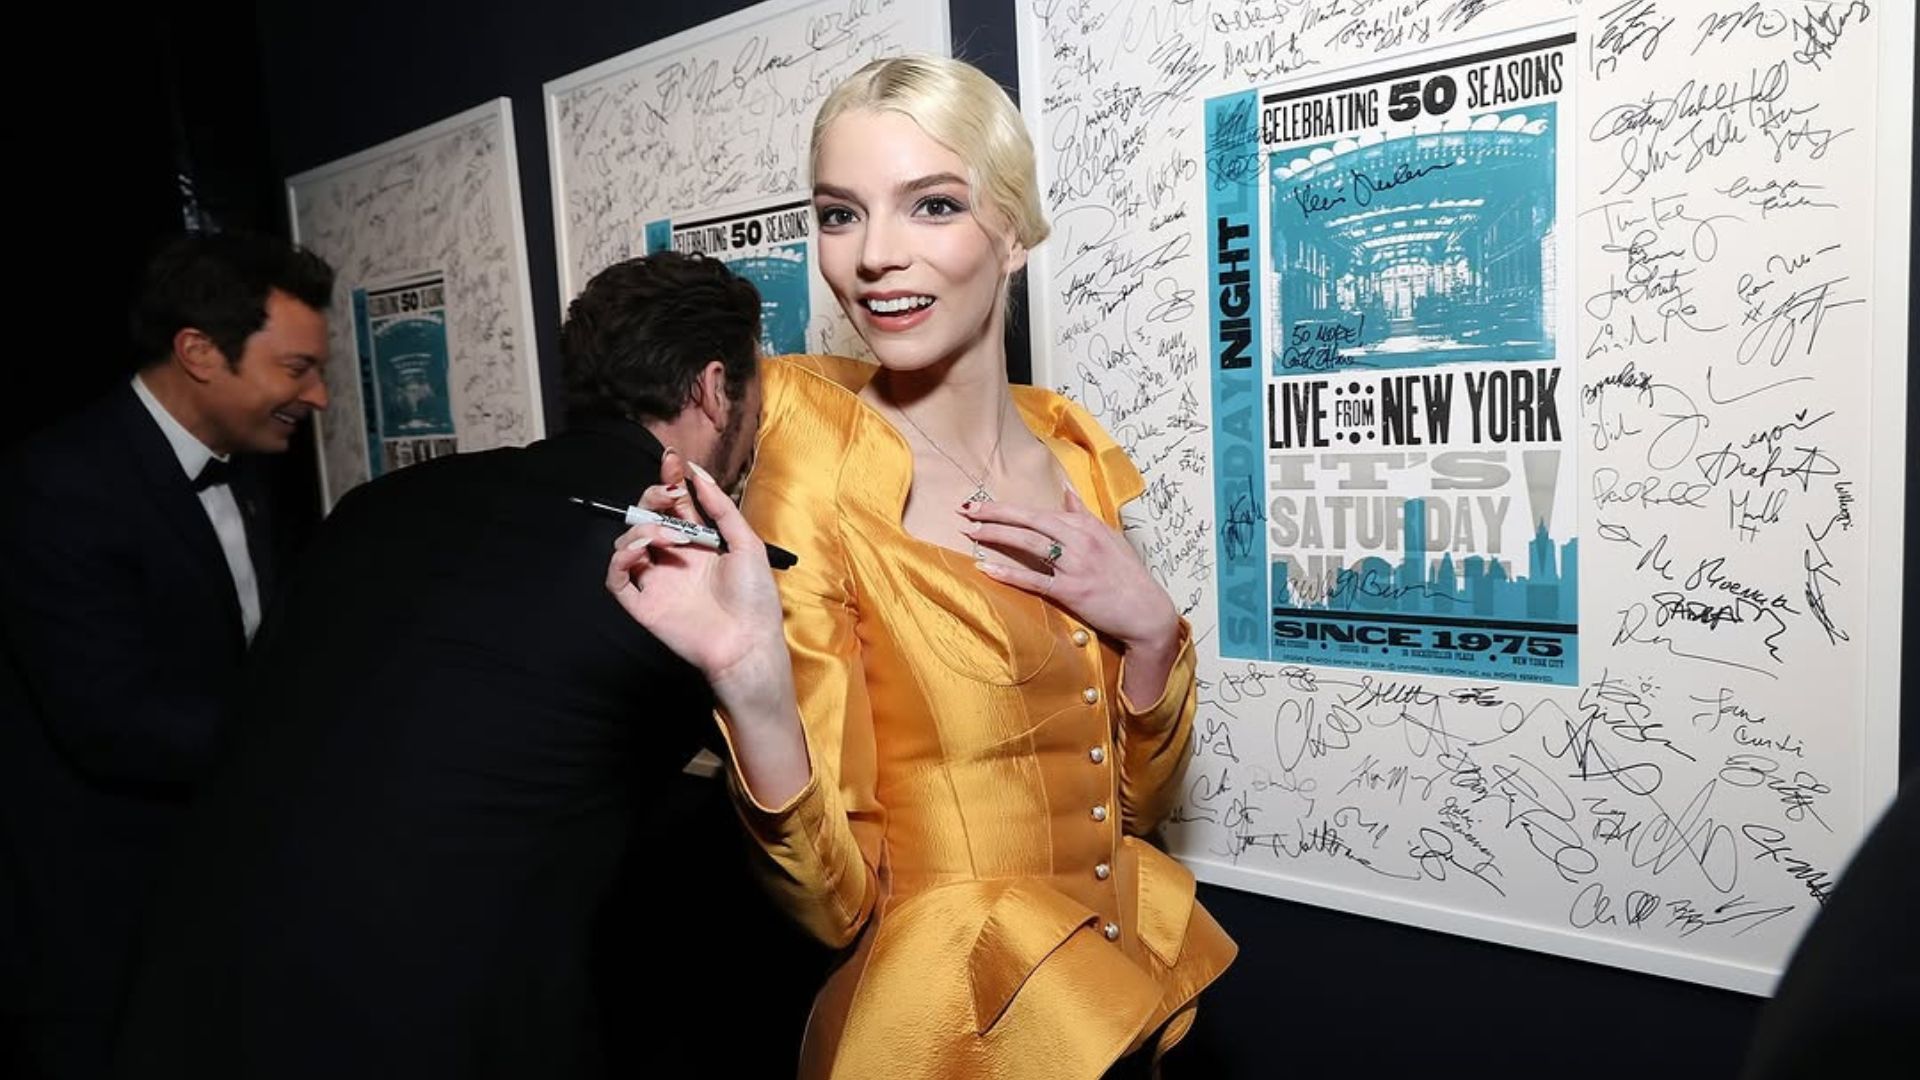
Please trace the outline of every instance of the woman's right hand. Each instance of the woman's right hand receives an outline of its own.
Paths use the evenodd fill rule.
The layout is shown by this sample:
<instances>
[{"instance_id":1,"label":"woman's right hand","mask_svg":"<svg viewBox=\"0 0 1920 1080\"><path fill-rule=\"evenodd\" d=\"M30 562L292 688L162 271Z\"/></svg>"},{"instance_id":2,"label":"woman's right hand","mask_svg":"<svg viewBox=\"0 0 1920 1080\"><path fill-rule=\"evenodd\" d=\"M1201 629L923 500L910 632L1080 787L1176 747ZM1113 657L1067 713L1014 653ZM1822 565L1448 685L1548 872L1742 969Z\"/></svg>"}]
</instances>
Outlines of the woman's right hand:
<instances>
[{"instance_id":1,"label":"woman's right hand","mask_svg":"<svg viewBox=\"0 0 1920 1080\"><path fill-rule=\"evenodd\" d=\"M698 469L689 470L679 454L670 450L662 457L661 484L648 489L639 502L643 507L701 524L691 499L696 496L729 547L725 554L691 543L674 531L651 525L636 525L617 539L606 577L607 589L635 621L708 678L718 696L757 699L777 695L781 685L791 688L790 667L781 628L781 607L762 543L725 493Z\"/></svg>"},{"instance_id":2,"label":"woman's right hand","mask_svg":"<svg viewBox=\"0 0 1920 1080\"><path fill-rule=\"evenodd\" d=\"M607 589L634 620L706 677L727 720L739 769L754 797L768 806L784 803L808 781L810 770L782 625L782 610L764 546L727 494L700 469L689 470L679 454L669 450L662 458L661 485L647 489L641 506L698 522L688 490L696 497L729 547L725 554L690 543L678 533L653 525L634 526L616 541L605 581Z\"/></svg>"}]
</instances>

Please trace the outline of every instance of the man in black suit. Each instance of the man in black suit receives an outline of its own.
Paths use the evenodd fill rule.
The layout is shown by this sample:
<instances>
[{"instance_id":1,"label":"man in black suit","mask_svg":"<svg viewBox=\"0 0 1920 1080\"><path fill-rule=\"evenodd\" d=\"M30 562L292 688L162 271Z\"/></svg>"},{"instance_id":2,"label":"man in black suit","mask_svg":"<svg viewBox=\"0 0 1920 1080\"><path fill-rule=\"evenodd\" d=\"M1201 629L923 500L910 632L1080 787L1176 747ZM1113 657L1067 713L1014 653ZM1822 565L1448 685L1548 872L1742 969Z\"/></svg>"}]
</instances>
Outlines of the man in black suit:
<instances>
[{"instance_id":1,"label":"man in black suit","mask_svg":"<svg viewBox=\"0 0 1920 1080\"><path fill-rule=\"evenodd\" d=\"M1794 951L1771 1000L1759 1014L1741 1080L1873 1080L1913 1076L1915 1023L1920 1019L1920 930L1915 929L1915 907L1920 898L1920 782L1910 778L1863 842Z\"/></svg>"},{"instance_id":2,"label":"man in black suit","mask_svg":"<svg viewBox=\"0 0 1920 1080\"><path fill-rule=\"evenodd\" d=\"M275 572L265 498L247 455L283 452L302 419L328 402L320 371L329 351L325 317L333 275L321 259L272 238L226 234L186 236L167 247L149 265L133 321L142 367L126 386L32 439L0 467L0 1071L17 1076L94 1076L104 1070L113 1009L125 987L130 943L154 872L212 755L224 706Z\"/></svg>"},{"instance_id":3,"label":"man in black suit","mask_svg":"<svg viewBox=\"0 0 1920 1080\"><path fill-rule=\"evenodd\" d=\"M320 531L256 642L231 756L208 786L153 919L123 1034L122 1073L139 1077L599 1077L612 1068L773 1048L789 1072L805 1006L787 1013L790 1031L745 1036L705 982L767 981L765 972L725 973L717 963L779 918L752 889L722 786L682 771L716 732L705 682L622 612L603 588L609 552L624 523L580 508L573 496L623 505L693 461L727 484L746 471L759 421L759 301L753 287L710 260L667 253L622 262L598 274L571 306L560 340L571 418L566 432L529 447L442 458L392 473L349 493Z\"/></svg>"}]
</instances>

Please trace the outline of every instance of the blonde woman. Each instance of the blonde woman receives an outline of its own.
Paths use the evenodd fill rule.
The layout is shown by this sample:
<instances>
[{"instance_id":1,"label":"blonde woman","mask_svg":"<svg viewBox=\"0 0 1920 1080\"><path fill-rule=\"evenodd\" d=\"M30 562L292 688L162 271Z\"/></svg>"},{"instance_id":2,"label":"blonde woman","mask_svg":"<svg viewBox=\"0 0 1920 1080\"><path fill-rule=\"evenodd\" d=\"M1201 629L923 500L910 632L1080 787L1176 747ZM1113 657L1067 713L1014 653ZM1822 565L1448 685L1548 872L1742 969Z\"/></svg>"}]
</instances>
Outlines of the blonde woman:
<instances>
[{"instance_id":1,"label":"blonde woman","mask_svg":"<svg viewBox=\"0 0 1920 1080\"><path fill-rule=\"evenodd\" d=\"M759 459L740 516L704 481L694 484L734 547L718 559L641 528L614 557L608 584L632 613L712 677L725 719L736 799L774 893L810 932L845 953L816 1000L800 1065L803 1077L1096 1079L1116 1065L1143 1072L1190 1027L1194 997L1230 963L1236 948L1195 900L1192 874L1141 839L1167 810L1188 751L1195 698L1191 632L1116 528L1119 507L1142 492L1138 470L1085 410L1054 393L1008 384L1003 334L1009 281L1044 236L1030 140L1007 94L974 67L941 58L876 61L826 99L812 129L812 166L820 271L878 363L819 357L769 360ZM792 678L774 647L775 598L755 534L800 556L776 581Z\"/></svg>"}]
</instances>

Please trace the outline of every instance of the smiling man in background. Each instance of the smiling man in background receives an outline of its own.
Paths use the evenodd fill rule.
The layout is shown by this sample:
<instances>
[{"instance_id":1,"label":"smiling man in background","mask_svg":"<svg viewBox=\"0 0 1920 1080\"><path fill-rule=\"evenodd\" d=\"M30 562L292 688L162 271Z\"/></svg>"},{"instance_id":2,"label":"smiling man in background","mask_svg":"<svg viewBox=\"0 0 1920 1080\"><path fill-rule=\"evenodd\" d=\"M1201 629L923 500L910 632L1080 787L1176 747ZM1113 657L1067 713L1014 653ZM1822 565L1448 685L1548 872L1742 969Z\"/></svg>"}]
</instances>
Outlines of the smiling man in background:
<instances>
[{"instance_id":1,"label":"smiling man in background","mask_svg":"<svg viewBox=\"0 0 1920 1080\"><path fill-rule=\"evenodd\" d=\"M140 370L108 396L35 436L0 465L0 1075L86 1077L104 1074L115 1009L124 990L135 933L155 873L219 741L221 717L275 577L264 488L248 456L284 452L303 421L329 401L320 375L329 350L326 317L334 275L322 259L277 239L239 234L195 234L173 241L149 264L132 321Z\"/></svg>"}]
</instances>

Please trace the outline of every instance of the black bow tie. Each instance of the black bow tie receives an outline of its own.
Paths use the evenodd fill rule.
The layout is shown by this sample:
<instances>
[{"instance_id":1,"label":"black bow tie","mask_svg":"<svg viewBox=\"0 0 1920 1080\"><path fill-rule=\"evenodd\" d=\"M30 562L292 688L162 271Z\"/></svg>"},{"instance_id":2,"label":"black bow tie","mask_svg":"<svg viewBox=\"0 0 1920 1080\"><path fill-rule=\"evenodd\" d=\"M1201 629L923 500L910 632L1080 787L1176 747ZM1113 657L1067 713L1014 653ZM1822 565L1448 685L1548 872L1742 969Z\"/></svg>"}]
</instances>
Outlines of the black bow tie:
<instances>
[{"instance_id":1,"label":"black bow tie","mask_svg":"<svg viewBox=\"0 0 1920 1080\"><path fill-rule=\"evenodd\" d=\"M210 457L198 475L192 482L193 489L197 493L215 486L229 484L232 470L231 462Z\"/></svg>"}]
</instances>

